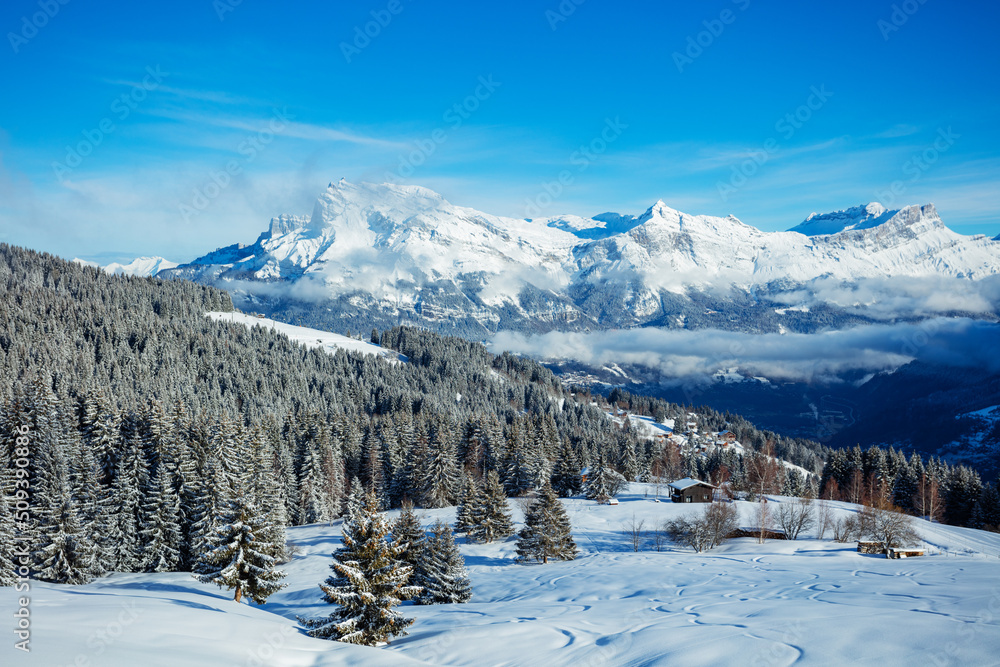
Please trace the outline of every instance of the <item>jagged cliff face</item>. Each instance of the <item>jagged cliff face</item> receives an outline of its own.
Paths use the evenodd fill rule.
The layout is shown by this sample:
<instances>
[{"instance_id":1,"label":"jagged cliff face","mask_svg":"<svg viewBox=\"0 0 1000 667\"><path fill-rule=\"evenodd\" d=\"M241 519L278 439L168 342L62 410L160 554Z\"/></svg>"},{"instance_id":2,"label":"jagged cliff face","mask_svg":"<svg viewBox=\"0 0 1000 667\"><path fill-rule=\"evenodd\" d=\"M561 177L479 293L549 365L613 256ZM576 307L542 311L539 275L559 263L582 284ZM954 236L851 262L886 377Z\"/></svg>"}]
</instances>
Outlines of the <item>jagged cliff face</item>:
<instances>
[{"instance_id":1,"label":"jagged cliff face","mask_svg":"<svg viewBox=\"0 0 1000 667\"><path fill-rule=\"evenodd\" d=\"M568 216L531 220L504 218L453 205L431 190L414 186L334 183L319 197L310 216L278 216L253 245L224 247L191 263L160 272L229 288L244 307L277 314L291 308L298 318L317 325L332 317L345 317L359 325L410 322L477 338L503 328L531 331L559 329L574 330L644 326L718 326L723 319L732 328L775 330L810 319L801 308L783 325L784 313L775 313L774 303L795 306L796 295L808 297L814 284L848 284L867 279L956 279L972 281L1000 274L1000 244L994 238L961 236L946 228L932 205L890 211L875 203L809 218L788 232L765 233L732 217L693 216L674 210L659 200L640 217L604 214L591 219Z\"/></svg>"}]
</instances>

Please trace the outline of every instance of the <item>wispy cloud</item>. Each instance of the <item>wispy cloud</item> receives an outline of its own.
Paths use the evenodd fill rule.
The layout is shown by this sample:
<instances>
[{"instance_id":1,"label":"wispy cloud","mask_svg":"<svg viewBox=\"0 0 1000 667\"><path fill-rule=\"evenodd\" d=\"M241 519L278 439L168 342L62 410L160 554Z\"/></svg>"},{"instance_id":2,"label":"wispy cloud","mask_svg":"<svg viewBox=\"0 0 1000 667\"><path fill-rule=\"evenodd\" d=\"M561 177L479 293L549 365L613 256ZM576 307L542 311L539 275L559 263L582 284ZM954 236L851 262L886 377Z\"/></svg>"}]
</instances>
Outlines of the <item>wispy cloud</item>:
<instances>
[{"instance_id":1,"label":"wispy cloud","mask_svg":"<svg viewBox=\"0 0 1000 667\"><path fill-rule=\"evenodd\" d=\"M839 382L842 374L853 371L873 372L892 370L915 359L957 367L978 367L1000 372L1000 324L964 319L935 319L916 324L877 325L813 334L771 334L757 335L715 330L680 331L651 328L584 333L553 332L528 336L519 333L501 332L495 335L490 344L491 351L507 350L546 359L570 359L596 366L611 364L634 364L656 369L668 378L703 378L735 367L749 375L784 381Z\"/></svg>"}]
</instances>

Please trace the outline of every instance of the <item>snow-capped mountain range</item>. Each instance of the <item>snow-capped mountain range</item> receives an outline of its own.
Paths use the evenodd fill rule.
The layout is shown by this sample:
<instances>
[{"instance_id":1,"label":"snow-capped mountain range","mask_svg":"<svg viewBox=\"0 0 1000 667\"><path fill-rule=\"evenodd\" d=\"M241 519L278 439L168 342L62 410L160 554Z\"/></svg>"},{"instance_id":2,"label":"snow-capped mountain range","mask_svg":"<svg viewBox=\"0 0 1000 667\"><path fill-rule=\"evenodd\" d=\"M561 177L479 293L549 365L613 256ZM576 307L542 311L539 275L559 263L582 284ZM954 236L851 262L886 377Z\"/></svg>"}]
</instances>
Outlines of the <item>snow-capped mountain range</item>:
<instances>
[{"instance_id":1,"label":"snow-capped mountain range","mask_svg":"<svg viewBox=\"0 0 1000 667\"><path fill-rule=\"evenodd\" d=\"M146 277L157 275L160 271L177 267L178 263L167 260L161 257L138 257L128 264L112 263L102 266L96 262L74 258L72 261L78 264L102 269L109 274L122 274L131 276Z\"/></svg>"},{"instance_id":2,"label":"snow-capped mountain range","mask_svg":"<svg viewBox=\"0 0 1000 667\"><path fill-rule=\"evenodd\" d=\"M717 304L766 305L769 315L776 305L795 305L793 295L817 283L853 284L865 279L926 278L972 281L1000 274L1000 241L983 236L962 236L945 227L932 204L889 210L876 203L820 215L814 214L788 232L764 232L731 217L684 214L658 201L639 217L608 213L589 218L566 216L529 220L500 217L448 203L441 195L423 187L386 184L350 183L342 180L321 193L310 216L278 216L252 245L231 245L175 268L161 270L161 274L189 278L230 289L241 307L298 317L304 323L321 324L327 312L362 325L408 322L474 335L510 328L528 331L643 326L717 326L698 318L715 314ZM757 327L774 331L780 324L765 322Z\"/></svg>"}]
</instances>

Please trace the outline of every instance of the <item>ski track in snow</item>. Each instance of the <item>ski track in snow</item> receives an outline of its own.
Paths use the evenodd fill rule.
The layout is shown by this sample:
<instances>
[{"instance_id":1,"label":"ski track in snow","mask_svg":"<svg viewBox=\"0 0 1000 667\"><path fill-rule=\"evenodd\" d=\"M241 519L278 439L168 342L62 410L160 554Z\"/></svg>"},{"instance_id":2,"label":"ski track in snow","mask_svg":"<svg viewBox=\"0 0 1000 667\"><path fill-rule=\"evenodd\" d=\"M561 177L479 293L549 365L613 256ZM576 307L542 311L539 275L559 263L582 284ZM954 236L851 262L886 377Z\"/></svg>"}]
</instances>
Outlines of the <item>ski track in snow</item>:
<instances>
[{"instance_id":1,"label":"ski track in snow","mask_svg":"<svg viewBox=\"0 0 1000 667\"><path fill-rule=\"evenodd\" d=\"M634 515L650 529L665 519L701 510L696 506L651 501L654 485L633 484L616 507L579 499L566 500L580 554L576 561L533 565L514 564L515 538L483 546L457 540L468 564L475 595L467 605L401 606L405 615L416 619L407 637L395 638L387 648L356 647L307 637L295 618L329 614L316 585L329 576L330 553L339 546L340 522L292 528L288 537L302 549L286 569L288 586L262 607L237 605L216 587L198 583L188 574L115 574L85 586L68 587L32 582L32 654L2 663L40 665L257 665L303 667L334 665L650 665L684 663L695 665L926 664L997 665L1000 648L1000 536L919 521L916 526L931 547L929 557L894 561L856 553L854 545L809 539L787 542L738 539L702 555L671 547L657 553L649 542L636 554L626 542L621 525ZM454 508L420 511L425 527L438 518L454 520ZM0 606L12 610L17 593L0 588ZM835 516L856 510L853 506L832 502ZM744 524L750 519L753 507L739 502ZM516 522L523 518L518 502L510 502Z\"/></svg>"}]
</instances>

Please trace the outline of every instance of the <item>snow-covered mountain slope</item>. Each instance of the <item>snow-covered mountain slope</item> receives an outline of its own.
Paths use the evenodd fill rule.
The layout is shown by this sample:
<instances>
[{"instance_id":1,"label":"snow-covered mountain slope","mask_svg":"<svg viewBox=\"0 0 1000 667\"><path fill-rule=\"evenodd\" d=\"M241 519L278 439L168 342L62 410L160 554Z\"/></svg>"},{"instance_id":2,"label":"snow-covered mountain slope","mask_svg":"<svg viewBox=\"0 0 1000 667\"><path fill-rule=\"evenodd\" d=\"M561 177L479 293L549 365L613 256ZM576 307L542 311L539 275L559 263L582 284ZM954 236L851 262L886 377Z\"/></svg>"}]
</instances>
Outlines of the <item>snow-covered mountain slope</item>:
<instances>
[{"instance_id":1,"label":"snow-covered mountain slope","mask_svg":"<svg viewBox=\"0 0 1000 667\"><path fill-rule=\"evenodd\" d=\"M824 214L813 213L803 222L789 230L810 236L827 235L857 229L868 229L883 223L898 211L889 211L879 203L874 202L863 206L859 206Z\"/></svg>"},{"instance_id":2,"label":"snow-covered mountain slope","mask_svg":"<svg viewBox=\"0 0 1000 667\"><path fill-rule=\"evenodd\" d=\"M128 264L112 263L101 267L98 263L75 258L72 261L80 265L98 267L111 274L122 274L131 276L146 277L157 275L160 271L177 267L178 263L167 260L161 257L138 257Z\"/></svg>"},{"instance_id":3,"label":"snow-covered mountain slope","mask_svg":"<svg viewBox=\"0 0 1000 667\"><path fill-rule=\"evenodd\" d=\"M235 292L253 310L281 309L279 302L320 303L340 314L346 309L374 316L366 320L451 325L469 321L487 333L504 327L532 330L624 327L654 324L670 326L692 293L722 294L734 290L754 297L798 289L816 280L853 282L862 279L907 278L943 278L969 280L1000 274L1000 243L982 236L966 237L945 228L932 204L887 211L877 203L824 215L814 215L790 232L765 233L734 218L684 214L659 201L638 217L607 213L591 219L567 216L530 220L505 218L454 205L426 187L341 183L332 184L318 199L310 216L277 216L254 244L225 247L165 273L216 284Z\"/></svg>"},{"instance_id":4,"label":"snow-covered mountain slope","mask_svg":"<svg viewBox=\"0 0 1000 667\"><path fill-rule=\"evenodd\" d=\"M632 484L614 507L577 498L564 500L580 555L575 561L517 565L514 538L491 544L471 544L458 538L474 589L469 603L400 607L406 617L415 619L407 637L394 638L387 647L369 648L309 638L295 619L331 613L317 585L330 575L331 553L340 546L341 522L292 528L287 535L300 551L284 569L288 586L259 607L232 602L232 595L183 573L114 574L87 585L69 587L32 581L30 594L0 587L0 607L15 611L20 594L31 597L31 653L24 665L190 665L303 666L348 665L644 665L685 663L694 665L995 664L1000 651L999 593L996 587L1000 535L916 520L928 557L900 560L856 553L855 545L817 539L813 528L796 541L737 539L702 555L668 543L657 552L651 532L666 520L702 511L700 506L653 501L666 490L651 484ZM634 518L647 532L635 553L621 530ZM455 508L420 511L425 528L436 519L454 522ZM829 502L834 520L856 513L857 506ZM737 502L743 525L753 525L754 504ZM520 503L510 502L516 522L524 521ZM772 497L772 508L788 500Z\"/></svg>"},{"instance_id":5,"label":"snow-covered mountain slope","mask_svg":"<svg viewBox=\"0 0 1000 667\"><path fill-rule=\"evenodd\" d=\"M293 325L266 318L235 312L209 312L205 314L212 320L244 325L251 328L257 326L283 334L293 342L301 344L310 349L320 349L332 353L341 350L376 356L392 361L407 361L406 357L393 350L360 340L330 332Z\"/></svg>"}]
</instances>

